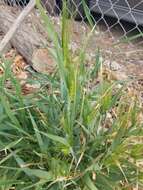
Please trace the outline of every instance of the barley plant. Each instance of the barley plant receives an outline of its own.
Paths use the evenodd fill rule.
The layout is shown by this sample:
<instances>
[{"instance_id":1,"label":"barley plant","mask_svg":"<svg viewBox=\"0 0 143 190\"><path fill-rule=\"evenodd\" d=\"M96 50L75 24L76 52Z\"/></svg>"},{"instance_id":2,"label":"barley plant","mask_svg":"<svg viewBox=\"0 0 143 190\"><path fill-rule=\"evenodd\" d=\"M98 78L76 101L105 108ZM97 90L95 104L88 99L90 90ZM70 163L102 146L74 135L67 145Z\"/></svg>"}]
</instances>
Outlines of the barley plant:
<instances>
[{"instance_id":1,"label":"barley plant","mask_svg":"<svg viewBox=\"0 0 143 190\"><path fill-rule=\"evenodd\" d=\"M50 76L31 72L35 80L39 81L42 87L37 92L24 96L21 89L19 82L12 74L10 68L11 62L4 59L5 65L5 71L0 80L0 190L14 190L63 190L124 190L143 189L143 124L140 118L142 111L136 97L129 96L126 86L128 84L124 81L114 81L106 80L103 75L102 60L102 56L98 49L95 53L95 62L89 69L86 64L86 47L90 33L84 42L81 50L74 56L69 48L70 38L70 30L69 21L67 17L66 4L64 6L61 19L62 27L62 33L60 37L55 31L52 23L43 10L38 0L37 5L44 23L45 28L54 45L53 49L49 49L57 65L56 71ZM11 81L11 88L6 88L7 80ZM87 15L88 20L92 24L89 14Z\"/></svg>"}]
</instances>

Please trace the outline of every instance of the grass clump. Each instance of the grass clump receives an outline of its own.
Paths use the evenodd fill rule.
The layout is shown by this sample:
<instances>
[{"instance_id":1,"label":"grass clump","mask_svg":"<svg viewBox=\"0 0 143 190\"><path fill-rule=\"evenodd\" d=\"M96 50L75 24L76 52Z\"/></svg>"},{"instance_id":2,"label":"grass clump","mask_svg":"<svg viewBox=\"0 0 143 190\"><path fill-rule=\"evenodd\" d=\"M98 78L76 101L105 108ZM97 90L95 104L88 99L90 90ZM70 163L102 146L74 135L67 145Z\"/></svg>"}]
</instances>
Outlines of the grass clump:
<instances>
[{"instance_id":1,"label":"grass clump","mask_svg":"<svg viewBox=\"0 0 143 190\"><path fill-rule=\"evenodd\" d=\"M102 75L102 61L99 50L97 53L94 67L87 69L85 62L85 47L81 50L75 59L69 49L68 22L63 9L62 26L62 40L54 31L53 26L48 18L43 11L38 1L37 3L43 19L46 24L48 33L54 43L55 48L51 50L57 63L57 73L52 76L40 75L36 74L37 79L43 86L48 83L48 87L43 87L37 92L23 97L19 82L14 77L11 73L9 65L10 63L6 61L6 65L5 72L0 79L0 157L0 190L10 189L23 190L29 189L42 190L67 190L119 190L137 188L143 188L143 179L142 156L143 148L142 141L143 133L142 124L139 118L141 111L137 103L133 97L129 97L123 86L119 85L120 82L106 81ZM11 80L12 90L6 88L5 84L8 79ZM91 88L93 82L95 82L94 88Z\"/></svg>"}]
</instances>

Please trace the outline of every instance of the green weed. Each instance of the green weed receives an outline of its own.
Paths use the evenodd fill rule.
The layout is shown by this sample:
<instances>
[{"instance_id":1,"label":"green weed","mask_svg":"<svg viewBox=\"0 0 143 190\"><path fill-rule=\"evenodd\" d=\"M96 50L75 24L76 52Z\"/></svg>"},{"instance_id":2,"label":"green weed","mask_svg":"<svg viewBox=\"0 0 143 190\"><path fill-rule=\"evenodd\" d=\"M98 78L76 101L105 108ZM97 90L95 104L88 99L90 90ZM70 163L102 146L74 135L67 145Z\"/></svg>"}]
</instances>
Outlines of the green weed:
<instances>
[{"instance_id":1,"label":"green weed","mask_svg":"<svg viewBox=\"0 0 143 190\"><path fill-rule=\"evenodd\" d=\"M66 4L63 10L63 16L61 20L62 26L62 35L60 36L56 33L50 20L44 12L38 0L37 4L49 36L54 44L54 48L51 50L55 56L58 72L52 76L34 74L37 80L44 86L48 82L49 88L41 88L38 92L25 96L22 95L21 86L9 69L9 63L5 60L6 69L3 75L0 79L0 178L0 190L6 190L14 188L17 190L35 189L36 190L102 190L128 190L134 187L139 188L143 188L143 170L142 166L143 150L143 146L142 141L143 135L142 122L138 119L141 112L136 100L129 97L123 86L117 87L120 82L108 82L102 78L102 63L100 51L96 51L96 57L94 66L89 69L86 66L85 52L87 42L83 45L83 49L78 54L76 59L73 59L72 53L69 49L70 37L70 28L66 13ZM8 89L5 85L8 79L11 81L12 89ZM96 80L98 81L93 89L89 86Z\"/></svg>"}]
</instances>

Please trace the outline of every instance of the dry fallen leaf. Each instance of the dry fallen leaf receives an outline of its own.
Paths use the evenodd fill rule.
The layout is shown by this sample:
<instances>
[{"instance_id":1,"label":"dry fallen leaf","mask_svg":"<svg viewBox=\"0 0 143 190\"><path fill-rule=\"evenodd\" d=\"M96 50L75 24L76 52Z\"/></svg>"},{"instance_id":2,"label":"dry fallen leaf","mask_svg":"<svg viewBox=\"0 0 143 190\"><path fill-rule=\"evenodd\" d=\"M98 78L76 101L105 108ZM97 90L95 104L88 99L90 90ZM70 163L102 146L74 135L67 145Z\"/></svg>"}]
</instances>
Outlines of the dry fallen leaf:
<instances>
[{"instance_id":1,"label":"dry fallen leaf","mask_svg":"<svg viewBox=\"0 0 143 190\"><path fill-rule=\"evenodd\" d=\"M22 84L22 89L23 95L27 95L34 92L40 88L40 84L24 84L23 86Z\"/></svg>"},{"instance_id":2,"label":"dry fallen leaf","mask_svg":"<svg viewBox=\"0 0 143 190\"><path fill-rule=\"evenodd\" d=\"M12 69L13 73L17 75L17 74L21 74L19 73L25 70L24 69L26 65L26 64L22 56L18 55L17 55L14 60L12 65Z\"/></svg>"},{"instance_id":3,"label":"dry fallen leaf","mask_svg":"<svg viewBox=\"0 0 143 190\"><path fill-rule=\"evenodd\" d=\"M4 71L2 67L0 67L0 76L3 75Z\"/></svg>"}]
</instances>

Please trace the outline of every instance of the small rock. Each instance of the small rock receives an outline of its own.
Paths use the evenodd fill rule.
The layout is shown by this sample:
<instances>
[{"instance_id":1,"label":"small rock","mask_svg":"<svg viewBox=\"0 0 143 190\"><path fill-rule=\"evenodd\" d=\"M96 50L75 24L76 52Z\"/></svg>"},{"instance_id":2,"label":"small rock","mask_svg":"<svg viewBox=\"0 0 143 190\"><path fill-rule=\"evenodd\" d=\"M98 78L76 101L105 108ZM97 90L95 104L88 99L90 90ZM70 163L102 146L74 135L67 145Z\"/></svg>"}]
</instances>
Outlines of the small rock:
<instances>
[{"instance_id":1,"label":"small rock","mask_svg":"<svg viewBox=\"0 0 143 190\"><path fill-rule=\"evenodd\" d=\"M56 65L52 56L48 50L49 49L39 49L35 51L34 51L32 59L33 65L32 65L35 70L40 73L48 74L52 74L54 72L55 68Z\"/></svg>"},{"instance_id":2,"label":"small rock","mask_svg":"<svg viewBox=\"0 0 143 190\"><path fill-rule=\"evenodd\" d=\"M122 69L122 66L118 63L115 61L111 62L113 61L107 60L104 62L105 67L106 66L113 71L117 71Z\"/></svg>"}]
</instances>

